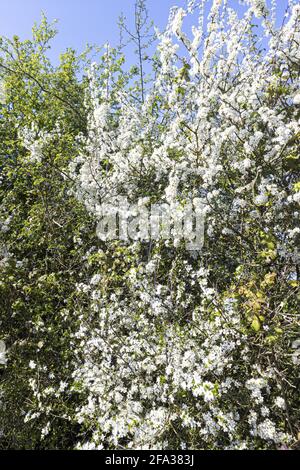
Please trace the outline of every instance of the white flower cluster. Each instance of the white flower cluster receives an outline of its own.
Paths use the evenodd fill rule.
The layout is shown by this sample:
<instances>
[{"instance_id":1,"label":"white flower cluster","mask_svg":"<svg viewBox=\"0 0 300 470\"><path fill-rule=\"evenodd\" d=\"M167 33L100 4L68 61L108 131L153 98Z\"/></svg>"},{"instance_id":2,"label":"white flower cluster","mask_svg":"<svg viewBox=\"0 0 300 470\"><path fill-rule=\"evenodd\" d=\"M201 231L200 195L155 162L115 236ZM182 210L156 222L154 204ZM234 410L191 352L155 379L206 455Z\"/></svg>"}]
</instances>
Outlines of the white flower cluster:
<instances>
[{"instance_id":1,"label":"white flower cluster","mask_svg":"<svg viewBox=\"0 0 300 470\"><path fill-rule=\"evenodd\" d=\"M102 203L114 203L121 194L134 203L141 197L166 202L172 207L198 197L205 200L206 238L201 257L196 257L166 243L107 243L94 255L100 264L99 270L77 285L78 298L86 300L79 309L78 330L72 339L76 365L70 390L81 390L85 401L77 406L75 421L89 430L90 441L78 443L78 448L166 449L175 446L202 448L257 448L291 442L293 438L286 415L287 401L281 397L282 391L272 346L278 344L292 376L296 377L293 362L299 364L298 346L293 346L293 359L285 350L287 341L280 327L293 324L295 313L288 311L287 304L293 295L287 275L295 266L299 256L297 223L299 213L297 192L293 189L298 180L293 168L297 161L297 142L300 130L298 96L300 83L298 75L300 31L300 9L295 5L283 29L272 31L266 53L258 51L251 24L253 10L258 17L267 15L266 4L261 0L250 0L251 7L240 20L232 8L222 9L223 1L214 1L202 47L198 48L202 19L191 43L181 30L187 12L181 8L173 11L166 31L159 35L159 70L144 102L132 98L132 89L114 89L113 80L109 97L98 87L95 69L90 73L92 110L83 152L70 166L71 178L76 181L76 195L98 222ZM272 302L267 297L278 277L281 283ZM185 49L185 61L178 62L179 40ZM263 21L264 32L269 33L270 24ZM56 394L64 393L65 386L60 386ZM263 347L270 347L268 355L263 354ZM189 2L190 11L194 10L194 2ZM36 363L29 365L34 372ZM43 435L50 431L46 425Z\"/></svg>"},{"instance_id":2,"label":"white flower cluster","mask_svg":"<svg viewBox=\"0 0 300 470\"><path fill-rule=\"evenodd\" d=\"M209 17L208 34L202 53L197 51L202 29L194 30L194 46L182 32L183 21L188 12L180 8L172 11L166 32L159 35L160 70L152 89L142 105L134 104L124 91L118 93L119 115L115 116L107 101L95 106L86 143L86 155L79 160L78 192L78 196L97 219L99 201L110 200L124 192L132 198L143 196L142 186L171 205L200 194L206 198L207 236L214 241L219 233L232 238L242 230L241 214L248 214L248 224L256 224L264 210L264 225L266 233L274 226L282 226L282 211L295 203L289 199L292 185L283 189L277 175L278 161L291 153L293 142L300 129L298 102L299 77L290 82L284 72L295 59L292 44L299 40L299 17L295 8L283 32L274 31L265 56L250 54L251 29L248 11L240 21L232 10L227 11L227 30L217 18L223 2L215 1ZM82 342L85 360L74 375L74 380L82 384L90 392L86 405L77 409L77 421L87 423L94 415L97 424L92 442L84 445L138 448L167 448L176 438L176 427L188 436L186 445L191 445L193 435L198 436L198 446L241 448L256 439L276 443L290 439L271 418L271 408L285 410L285 403L281 397L271 398L274 372L270 366L258 370L251 367L250 353L237 306L231 298L220 299L221 292L209 285L209 271L203 268L199 272L191 263L175 257L165 281L159 284L157 278L163 258L161 254L155 259L131 269L122 287L112 293L100 289L103 279L98 274L91 279L91 289L98 289L97 294L92 293L91 310L98 313L97 325L87 339L85 332L91 330L87 322L82 325ZM177 64L175 54L179 47L172 35L183 42L192 66L188 79ZM292 234L296 233L291 219L284 221L285 229L276 228L286 235L285 259L296 249ZM285 105L279 98L276 102L269 97L279 86L288 86L294 102ZM261 0L250 0L251 11L258 17L267 15L266 3ZM240 412L244 405L248 412L248 429L241 431L242 423ZM270 65L276 60L279 70L272 73ZM224 195L224 174L228 179L228 191ZM107 119L116 121L113 129L107 126ZM243 403L246 395L250 397L251 406ZM237 356L242 362L243 376L237 363ZM154 104L159 96L160 109L156 111ZM176 284L172 285L172 272L176 272ZM194 12L194 5L190 1L189 10ZM139 251L136 243L132 253ZM235 198L238 192L244 197Z\"/></svg>"}]
</instances>

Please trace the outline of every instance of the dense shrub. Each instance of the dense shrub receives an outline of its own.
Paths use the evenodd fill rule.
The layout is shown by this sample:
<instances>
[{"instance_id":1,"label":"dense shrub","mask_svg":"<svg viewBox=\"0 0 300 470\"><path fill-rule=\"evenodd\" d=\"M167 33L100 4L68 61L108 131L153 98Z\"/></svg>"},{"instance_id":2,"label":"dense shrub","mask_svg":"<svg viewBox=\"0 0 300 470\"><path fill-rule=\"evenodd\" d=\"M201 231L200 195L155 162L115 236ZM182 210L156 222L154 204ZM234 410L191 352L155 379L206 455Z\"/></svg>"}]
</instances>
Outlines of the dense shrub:
<instances>
[{"instance_id":1,"label":"dense shrub","mask_svg":"<svg viewBox=\"0 0 300 470\"><path fill-rule=\"evenodd\" d=\"M2 372L1 426L3 447L49 448L150 449L262 449L296 445L299 435L299 365L300 361L299 316L299 222L300 48L300 7L291 3L284 24L277 29L264 0L250 0L242 18L223 1L214 0L206 17L204 2L189 1L187 9L173 8L165 32L156 31L158 41L149 81L145 76L141 54L139 66L127 72L122 53L108 46L101 60L86 67L83 80L78 80L80 60L88 62L87 55L77 59L73 50L66 53L55 70L45 58L45 44L55 35L45 19L31 42L2 42L5 98L1 108L1 283L1 334L6 344L8 361ZM145 227L136 225L136 237L112 240L96 234L96 226L103 216L103 204L117 205L126 199L130 206L122 209L132 219L160 201L179 219L191 200L197 209L200 200L205 226L203 248L190 250L174 232L168 239L146 239ZM139 2L137 28L142 27L146 12L144 2ZM187 15L197 20L190 34L185 31L184 20Z\"/></svg>"}]
</instances>

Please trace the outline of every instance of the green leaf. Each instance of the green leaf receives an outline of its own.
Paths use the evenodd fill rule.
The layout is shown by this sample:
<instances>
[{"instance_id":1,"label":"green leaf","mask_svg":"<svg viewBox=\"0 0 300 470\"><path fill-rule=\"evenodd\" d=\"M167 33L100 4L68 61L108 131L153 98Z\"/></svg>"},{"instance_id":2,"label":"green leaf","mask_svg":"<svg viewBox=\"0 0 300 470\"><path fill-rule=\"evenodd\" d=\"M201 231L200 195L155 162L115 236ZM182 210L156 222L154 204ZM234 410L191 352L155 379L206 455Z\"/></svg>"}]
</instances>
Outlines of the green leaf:
<instances>
[{"instance_id":1,"label":"green leaf","mask_svg":"<svg viewBox=\"0 0 300 470\"><path fill-rule=\"evenodd\" d=\"M258 317L255 315L251 324L251 328L256 332L259 332L261 328L261 323Z\"/></svg>"}]
</instances>

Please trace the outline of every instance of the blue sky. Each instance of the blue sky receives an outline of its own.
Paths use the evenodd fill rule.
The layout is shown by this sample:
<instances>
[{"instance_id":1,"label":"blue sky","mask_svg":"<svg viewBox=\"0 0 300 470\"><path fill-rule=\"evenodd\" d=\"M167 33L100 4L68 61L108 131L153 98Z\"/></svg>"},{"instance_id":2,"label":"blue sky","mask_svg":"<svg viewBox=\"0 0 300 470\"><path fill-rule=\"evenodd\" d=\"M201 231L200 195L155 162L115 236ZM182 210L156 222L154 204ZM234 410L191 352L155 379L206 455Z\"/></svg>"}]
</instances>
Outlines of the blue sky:
<instances>
[{"instance_id":1,"label":"blue sky","mask_svg":"<svg viewBox=\"0 0 300 470\"><path fill-rule=\"evenodd\" d=\"M108 41L113 45L118 43L119 36L117 22L119 16L122 10L130 21L134 11L134 0L10 0L0 0L1 9L0 20L0 34L6 36L19 35L22 39L30 36L33 23L40 20L41 11L44 11L49 20L58 19L59 34L53 43L52 57L57 57L60 52L67 47L72 47L79 51L83 50L86 43L101 45ZM186 0L148 0L148 6L150 15L161 28L166 24L170 7L177 3L183 5Z\"/></svg>"},{"instance_id":2,"label":"blue sky","mask_svg":"<svg viewBox=\"0 0 300 470\"><path fill-rule=\"evenodd\" d=\"M118 17L123 10L128 19L132 18L134 7L134 0L7 0L0 0L1 11L0 18L0 35L11 37L12 35L17 34L23 39L30 37L33 23L39 20L43 10L50 20L58 19L59 34L53 43L53 47L50 56L56 62L60 52L70 46L79 52L83 50L86 43L101 45L108 41L113 45L117 45L119 37L117 23ZM186 6L186 0L147 0L150 16L158 27L163 28L166 24L170 7L175 5ZM288 0L278 0L280 17ZM238 0L231 0L231 5L240 10Z\"/></svg>"}]
</instances>

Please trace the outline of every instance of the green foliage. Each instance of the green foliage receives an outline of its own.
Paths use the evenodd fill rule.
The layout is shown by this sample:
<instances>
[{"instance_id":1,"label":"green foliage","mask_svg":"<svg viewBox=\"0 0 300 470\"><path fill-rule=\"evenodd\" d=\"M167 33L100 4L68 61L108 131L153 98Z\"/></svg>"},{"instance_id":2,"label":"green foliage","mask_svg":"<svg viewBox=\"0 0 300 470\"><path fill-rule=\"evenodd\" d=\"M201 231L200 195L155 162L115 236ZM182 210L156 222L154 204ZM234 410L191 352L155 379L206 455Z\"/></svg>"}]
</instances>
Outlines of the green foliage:
<instances>
[{"instance_id":1,"label":"green foliage","mask_svg":"<svg viewBox=\"0 0 300 470\"><path fill-rule=\"evenodd\" d=\"M42 386L53 386L52 373L56 380L68 380L72 372L72 356L69 346L71 333L76 327L76 318L72 317L76 301L74 294L76 284L85 275L82 263L86 243L90 244L94 237L94 228L83 208L70 193L70 182L64 175L69 162L77 156L76 136L85 132L86 118L83 112L84 82L80 83L77 77L79 63L74 51L69 50L62 54L60 64L56 69L51 66L45 54L56 32L43 15L41 25L33 27L33 39L22 42L15 36L12 41L2 39L1 44L2 60L0 66L0 74L5 86L6 96L0 111L0 161L1 175L0 198L0 222L10 220L8 230L1 233L0 250L8 255L0 265L0 337L6 341L9 358L9 366L0 372L3 401L0 417L0 427L3 432L0 448L66 448L74 446L73 437L76 429L64 419L54 417L61 414L65 407L73 408L76 404L76 393L64 396L51 411L52 421L58 420L56 431L48 442L40 442L40 435L31 421L24 423L24 417L32 405L32 391L28 379L30 361L47 361L48 371L40 370L40 379ZM40 163L28 160L28 151L23 146L19 133L20 128L34 128L37 136L40 132L56 131L58 124L61 130L49 144ZM45 417L41 416L38 421L42 427ZM70 311L70 317L65 314Z\"/></svg>"}]
</instances>

